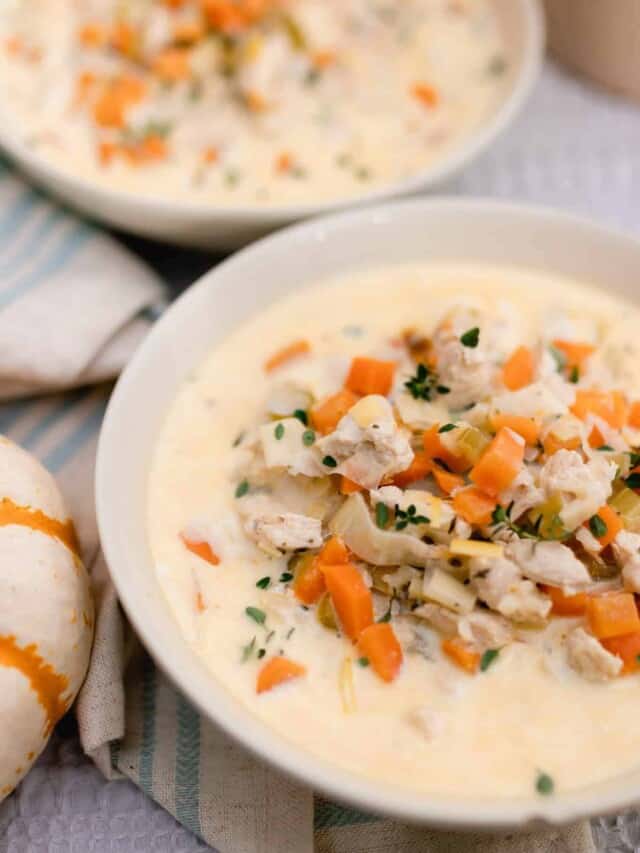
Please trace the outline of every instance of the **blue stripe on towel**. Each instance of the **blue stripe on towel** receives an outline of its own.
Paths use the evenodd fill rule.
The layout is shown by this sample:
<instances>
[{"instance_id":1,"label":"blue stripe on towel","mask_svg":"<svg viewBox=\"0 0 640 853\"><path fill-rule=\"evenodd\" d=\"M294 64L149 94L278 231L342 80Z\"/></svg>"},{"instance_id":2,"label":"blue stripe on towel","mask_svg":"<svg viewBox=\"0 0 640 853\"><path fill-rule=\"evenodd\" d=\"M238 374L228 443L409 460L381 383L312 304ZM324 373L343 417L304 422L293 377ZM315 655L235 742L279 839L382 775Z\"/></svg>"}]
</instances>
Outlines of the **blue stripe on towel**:
<instances>
[{"instance_id":1,"label":"blue stripe on towel","mask_svg":"<svg viewBox=\"0 0 640 853\"><path fill-rule=\"evenodd\" d=\"M7 209L0 219L0 239L5 239L14 234L17 229L25 222L40 197L34 190L26 190L19 195Z\"/></svg>"},{"instance_id":2,"label":"blue stripe on towel","mask_svg":"<svg viewBox=\"0 0 640 853\"><path fill-rule=\"evenodd\" d=\"M177 723L175 776L176 782L175 807L177 820L196 834L202 834L200 820L199 805L200 769L199 763L200 749L200 719L194 708L181 695L177 694Z\"/></svg>"},{"instance_id":3,"label":"blue stripe on towel","mask_svg":"<svg viewBox=\"0 0 640 853\"><path fill-rule=\"evenodd\" d=\"M33 400L29 399L25 399L10 403L2 404L0 411L0 433L8 434L22 416L30 409L33 404Z\"/></svg>"},{"instance_id":4,"label":"blue stripe on towel","mask_svg":"<svg viewBox=\"0 0 640 853\"><path fill-rule=\"evenodd\" d=\"M89 393L85 388L67 395L62 400L55 404L43 418L36 424L32 428L22 440L21 443L24 448L31 450L38 440L42 436L51 428L57 424L66 414L74 408L76 404L87 397Z\"/></svg>"},{"instance_id":5,"label":"blue stripe on towel","mask_svg":"<svg viewBox=\"0 0 640 853\"><path fill-rule=\"evenodd\" d=\"M0 264L0 273L5 273L15 275L17 269L30 259L39 246L44 240L55 226L63 220L63 214L56 208L51 208L46 215L34 230L33 234L26 240L24 245L12 256L3 258L3 263Z\"/></svg>"},{"instance_id":6,"label":"blue stripe on towel","mask_svg":"<svg viewBox=\"0 0 640 853\"><path fill-rule=\"evenodd\" d=\"M19 280L0 293L0 308L6 307L18 298L25 295L30 290L47 281L64 267L84 245L93 233L92 229L81 223L72 232L66 235L53 251L48 254L43 263L28 275Z\"/></svg>"},{"instance_id":7,"label":"blue stripe on towel","mask_svg":"<svg viewBox=\"0 0 640 853\"><path fill-rule=\"evenodd\" d=\"M96 404L80 424L42 459L43 464L54 474L58 472L87 442L98 433L106 410L107 400L105 396Z\"/></svg>"}]
</instances>

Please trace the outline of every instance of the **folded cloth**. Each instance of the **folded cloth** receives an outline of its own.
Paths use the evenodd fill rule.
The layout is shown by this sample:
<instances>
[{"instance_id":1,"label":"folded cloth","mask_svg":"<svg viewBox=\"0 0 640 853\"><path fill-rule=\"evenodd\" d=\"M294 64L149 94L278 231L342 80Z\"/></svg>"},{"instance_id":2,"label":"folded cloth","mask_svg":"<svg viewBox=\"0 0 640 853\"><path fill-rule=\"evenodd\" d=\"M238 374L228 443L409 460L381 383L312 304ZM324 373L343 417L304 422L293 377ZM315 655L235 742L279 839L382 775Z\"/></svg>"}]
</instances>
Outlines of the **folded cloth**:
<instances>
[{"instance_id":1,"label":"folded cloth","mask_svg":"<svg viewBox=\"0 0 640 853\"><path fill-rule=\"evenodd\" d=\"M85 387L116 375L138 343L165 295L155 276L112 240L53 206L0 166L0 397L19 396L57 389L77 389L46 397L23 399L0 406L0 429L40 458L58 478L75 518L87 565L91 566L98 607L95 642L89 673L76 706L82 745L106 775L126 775L183 823L222 853L397 853L438 853L481 850L490 853L593 852L589 823L522 836L485 836L431 831L357 812L320 798L252 756L198 714L146 656L124 620L99 547L93 507L93 475L96 441L111 386Z\"/></svg>"}]
</instances>

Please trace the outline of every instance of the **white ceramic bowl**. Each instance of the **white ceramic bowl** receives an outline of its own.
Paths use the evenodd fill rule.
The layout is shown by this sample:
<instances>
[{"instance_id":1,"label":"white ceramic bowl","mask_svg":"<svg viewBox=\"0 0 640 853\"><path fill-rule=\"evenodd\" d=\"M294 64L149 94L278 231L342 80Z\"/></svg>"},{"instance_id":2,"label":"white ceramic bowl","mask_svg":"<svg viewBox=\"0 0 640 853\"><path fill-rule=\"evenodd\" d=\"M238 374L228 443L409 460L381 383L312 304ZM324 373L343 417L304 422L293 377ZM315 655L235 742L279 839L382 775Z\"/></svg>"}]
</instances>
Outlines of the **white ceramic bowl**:
<instances>
[{"instance_id":1,"label":"white ceramic bowl","mask_svg":"<svg viewBox=\"0 0 640 853\"><path fill-rule=\"evenodd\" d=\"M203 714L262 757L317 789L368 810L435 825L463 827L523 827L539 821L562 822L584 815L620 809L640 799L640 754L637 772L594 787L548 798L469 800L422 795L375 783L317 759L271 730L224 690L187 645L156 581L145 533L146 483L153 447L166 411L189 372L230 331L269 304L324 277L360 267L424 261L453 261L517 265L584 280L640 304L640 243L564 214L495 202L436 199L399 202L360 211L347 212L295 226L243 250L207 274L175 303L150 333L121 378L109 405L100 441L97 466L97 508L103 548L123 606L146 647L160 665ZM535 724L534 707L530 719L522 725Z\"/></svg>"},{"instance_id":2,"label":"white ceramic bowl","mask_svg":"<svg viewBox=\"0 0 640 853\"><path fill-rule=\"evenodd\" d=\"M239 246L274 229L304 218L392 197L413 194L434 187L462 168L492 142L508 125L522 106L538 75L544 48L544 23L538 0L493 0L500 21L509 63L502 101L479 128L464 137L442 158L411 178L395 182L370 192L336 202L313 204L265 207L251 206L224 206L207 203L147 198L137 194L109 189L60 169L26 146L10 122L0 120L0 148L15 161L32 180L80 211L100 221L136 234L185 245L207 248L230 248Z\"/></svg>"}]
</instances>

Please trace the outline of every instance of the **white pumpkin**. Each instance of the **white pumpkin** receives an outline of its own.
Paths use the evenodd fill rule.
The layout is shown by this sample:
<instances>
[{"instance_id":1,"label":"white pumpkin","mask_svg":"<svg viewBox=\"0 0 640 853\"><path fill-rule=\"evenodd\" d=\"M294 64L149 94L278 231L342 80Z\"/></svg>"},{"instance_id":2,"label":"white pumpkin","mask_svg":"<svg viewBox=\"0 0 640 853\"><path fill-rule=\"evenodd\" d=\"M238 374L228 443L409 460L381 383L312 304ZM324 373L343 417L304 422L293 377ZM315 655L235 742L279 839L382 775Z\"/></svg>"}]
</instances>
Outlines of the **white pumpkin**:
<instances>
[{"instance_id":1,"label":"white pumpkin","mask_svg":"<svg viewBox=\"0 0 640 853\"><path fill-rule=\"evenodd\" d=\"M87 574L79 558L74 528L67 515L62 497L53 478L34 457L0 435L0 801L13 790L43 749L55 724L71 705L82 682L87 668L93 633L94 613Z\"/></svg>"}]
</instances>

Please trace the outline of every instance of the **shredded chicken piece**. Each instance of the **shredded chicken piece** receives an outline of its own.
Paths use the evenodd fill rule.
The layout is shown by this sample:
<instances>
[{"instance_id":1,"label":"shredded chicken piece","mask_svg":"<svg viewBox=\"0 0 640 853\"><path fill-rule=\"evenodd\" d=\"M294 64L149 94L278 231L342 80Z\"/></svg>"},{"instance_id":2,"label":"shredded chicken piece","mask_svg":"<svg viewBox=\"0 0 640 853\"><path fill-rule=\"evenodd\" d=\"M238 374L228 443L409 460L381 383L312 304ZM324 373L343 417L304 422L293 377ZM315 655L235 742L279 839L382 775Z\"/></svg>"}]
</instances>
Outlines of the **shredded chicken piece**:
<instances>
[{"instance_id":1,"label":"shredded chicken piece","mask_svg":"<svg viewBox=\"0 0 640 853\"><path fill-rule=\"evenodd\" d=\"M537 418L565 414L568 403L555 393L556 388L551 388L547 379L543 381L535 382L519 390L506 392L496 395L492 400L492 408L496 411L528 417Z\"/></svg>"},{"instance_id":2,"label":"shredded chicken piece","mask_svg":"<svg viewBox=\"0 0 640 853\"><path fill-rule=\"evenodd\" d=\"M486 610L477 609L459 620L458 627L458 633L462 638L476 646L481 651L491 648L499 648L511 642L513 638L513 630L508 621L501 616Z\"/></svg>"},{"instance_id":3,"label":"shredded chicken piece","mask_svg":"<svg viewBox=\"0 0 640 853\"><path fill-rule=\"evenodd\" d=\"M524 513L542 502L544 498L544 492L535 485L531 469L523 465L510 486L499 495L500 505L507 507L513 504L510 515L512 520L516 520Z\"/></svg>"},{"instance_id":4,"label":"shredded chicken piece","mask_svg":"<svg viewBox=\"0 0 640 853\"><path fill-rule=\"evenodd\" d=\"M320 547L323 541L321 527L321 522L317 519L294 513L286 512L284 513L269 513L250 516L245 523L244 529L260 548L270 554Z\"/></svg>"},{"instance_id":5,"label":"shredded chicken piece","mask_svg":"<svg viewBox=\"0 0 640 853\"><path fill-rule=\"evenodd\" d=\"M584 587L590 583L590 575L583 563L578 559L570 548L558 542L535 541L515 538L505 546L505 556L515 562L523 575L534 582L560 586L568 593Z\"/></svg>"},{"instance_id":6,"label":"shredded chicken piece","mask_svg":"<svg viewBox=\"0 0 640 853\"><path fill-rule=\"evenodd\" d=\"M428 741L430 741L442 734L445 727L445 722L443 713L432 708L426 705L421 705L412 709L407 715L408 722Z\"/></svg>"},{"instance_id":7,"label":"shredded chicken piece","mask_svg":"<svg viewBox=\"0 0 640 853\"><path fill-rule=\"evenodd\" d=\"M613 545L614 554L618 563L622 568L622 578L625 589L635 593L640 593L640 535L626 530L621 530L617 535Z\"/></svg>"},{"instance_id":8,"label":"shredded chicken piece","mask_svg":"<svg viewBox=\"0 0 640 853\"><path fill-rule=\"evenodd\" d=\"M561 449L550 457L540 471L540 484L548 497L559 494L564 502L559 516L567 530L573 530L597 512L611 494L611 483L616 473L616 465L601 454L593 456L588 462L584 462L580 454L575 451Z\"/></svg>"},{"instance_id":9,"label":"shredded chicken piece","mask_svg":"<svg viewBox=\"0 0 640 853\"><path fill-rule=\"evenodd\" d=\"M622 668L622 660L605 649L596 638L589 634L583 628L577 627L571 631L567 638L567 650L568 662L573 669L588 680L597 681L605 680L617 676Z\"/></svg>"},{"instance_id":10,"label":"shredded chicken piece","mask_svg":"<svg viewBox=\"0 0 640 853\"><path fill-rule=\"evenodd\" d=\"M461 312L439 327L433 338L433 345L437 360L439 382L451 390L447 397L447 404L453 408L460 408L489 396L492 390L494 368L484 343L484 336L481 330L478 345L474 347L465 346L460 339L462 333L480 324L476 318L468 312Z\"/></svg>"},{"instance_id":11,"label":"shredded chicken piece","mask_svg":"<svg viewBox=\"0 0 640 853\"><path fill-rule=\"evenodd\" d=\"M543 624L551 608L551 600L537 589L536 585L529 580L523 579L517 565L512 560L501 558L494 559L482 558L474 558L470 563L470 570L472 577L472 585L480 598L490 607L513 621L534 625Z\"/></svg>"},{"instance_id":12,"label":"shredded chicken piece","mask_svg":"<svg viewBox=\"0 0 640 853\"><path fill-rule=\"evenodd\" d=\"M338 462L338 466L330 471L343 475L367 489L375 489L384 477L406 470L413 460L413 451L410 445L409 434L398 426L394 418L391 406L385 398L377 397L380 415L376 420L365 427L359 426L350 414L345 415L338 424L336 430L318 441L315 446L322 459L329 455Z\"/></svg>"},{"instance_id":13,"label":"shredded chicken piece","mask_svg":"<svg viewBox=\"0 0 640 853\"><path fill-rule=\"evenodd\" d=\"M440 633L446 636L452 636L456 634L458 630L458 623L459 617L452 611L442 606L427 602L411 611L412 615L427 622Z\"/></svg>"}]
</instances>

